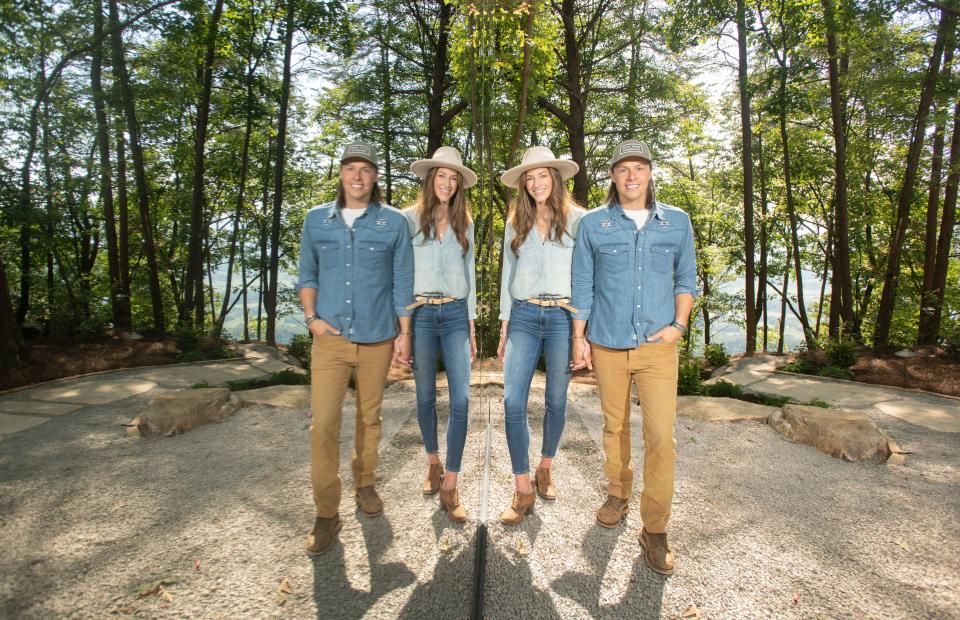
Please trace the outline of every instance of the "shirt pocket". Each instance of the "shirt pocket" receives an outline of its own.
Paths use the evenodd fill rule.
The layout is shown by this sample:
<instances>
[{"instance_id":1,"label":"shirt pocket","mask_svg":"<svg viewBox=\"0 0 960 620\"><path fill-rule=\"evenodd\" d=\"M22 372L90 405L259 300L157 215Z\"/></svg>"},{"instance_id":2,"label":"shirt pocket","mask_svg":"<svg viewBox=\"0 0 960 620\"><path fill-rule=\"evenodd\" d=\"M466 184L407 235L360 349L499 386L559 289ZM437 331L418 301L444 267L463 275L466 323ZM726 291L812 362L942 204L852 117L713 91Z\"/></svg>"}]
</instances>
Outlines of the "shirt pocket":
<instances>
[{"instance_id":1,"label":"shirt pocket","mask_svg":"<svg viewBox=\"0 0 960 620\"><path fill-rule=\"evenodd\" d=\"M325 270L331 270L339 267L339 243L336 241L326 241L322 240L317 242L316 246L320 269Z\"/></svg>"},{"instance_id":2,"label":"shirt pocket","mask_svg":"<svg viewBox=\"0 0 960 620\"><path fill-rule=\"evenodd\" d=\"M598 246L598 257L599 267L604 270L626 270L629 266L630 245L625 243L611 243Z\"/></svg>"},{"instance_id":3,"label":"shirt pocket","mask_svg":"<svg viewBox=\"0 0 960 620\"><path fill-rule=\"evenodd\" d=\"M655 272L665 274L672 273L673 269L675 256L677 251L675 246L667 244L655 244L650 247L650 257L651 267Z\"/></svg>"},{"instance_id":4,"label":"shirt pocket","mask_svg":"<svg viewBox=\"0 0 960 620\"><path fill-rule=\"evenodd\" d=\"M379 271L389 268L391 257L388 244L377 241L364 241L359 242L360 266L371 271Z\"/></svg>"}]
</instances>

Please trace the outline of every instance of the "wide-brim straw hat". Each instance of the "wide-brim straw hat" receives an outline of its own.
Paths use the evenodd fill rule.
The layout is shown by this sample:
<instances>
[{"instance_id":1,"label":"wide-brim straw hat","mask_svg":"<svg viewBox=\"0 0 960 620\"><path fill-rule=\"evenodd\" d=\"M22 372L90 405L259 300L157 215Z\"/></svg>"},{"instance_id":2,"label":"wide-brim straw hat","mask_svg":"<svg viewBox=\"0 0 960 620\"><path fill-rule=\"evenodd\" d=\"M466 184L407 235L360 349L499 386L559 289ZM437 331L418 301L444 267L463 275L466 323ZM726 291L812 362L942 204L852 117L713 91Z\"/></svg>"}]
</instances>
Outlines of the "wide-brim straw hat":
<instances>
[{"instance_id":1,"label":"wide-brim straw hat","mask_svg":"<svg viewBox=\"0 0 960 620\"><path fill-rule=\"evenodd\" d=\"M471 170L463 165L461 155L457 149L449 146L441 146L436 150L431 158L416 160L411 164L410 169L418 178L425 179L430 169L439 167L451 169L457 171L461 176L463 180L463 185L465 189L471 187L477 183L477 175Z\"/></svg>"},{"instance_id":2,"label":"wide-brim straw hat","mask_svg":"<svg viewBox=\"0 0 960 620\"><path fill-rule=\"evenodd\" d=\"M574 161L567 159L558 159L548 147L542 146L534 146L527 149L522 156L521 164L504 172L501 177L501 181L506 185L513 188L519 188L522 177L525 172L532 169L547 167L557 169L562 179L566 180L574 176L579 171L579 165Z\"/></svg>"}]
</instances>

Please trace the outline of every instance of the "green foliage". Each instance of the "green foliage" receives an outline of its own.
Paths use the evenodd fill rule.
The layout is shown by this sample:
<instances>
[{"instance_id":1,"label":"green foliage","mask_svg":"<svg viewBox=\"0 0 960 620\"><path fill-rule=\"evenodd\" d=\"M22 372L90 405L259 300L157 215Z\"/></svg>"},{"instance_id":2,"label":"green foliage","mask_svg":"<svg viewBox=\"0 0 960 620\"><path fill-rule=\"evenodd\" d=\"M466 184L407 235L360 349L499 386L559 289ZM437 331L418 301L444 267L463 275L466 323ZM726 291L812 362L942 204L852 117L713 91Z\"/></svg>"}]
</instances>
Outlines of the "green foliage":
<instances>
[{"instance_id":1,"label":"green foliage","mask_svg":"<svg viewBox=\"0 0 960 620\"><path fill-rule=\"evenodd\" d=\"M853 372L847 369L832 365L828 365L821 368L818 373L819 376L832 378L849 380L854 376Z\"/></svg>"},{"instance_id":2,"label":"green foliage","mask_svg":"<svg viewBox=\"0 0 960 620\"><path fill-rule=\"evenodd\" d=\"M305 385L310 384L310 374L306 373L296 372L293 368L289 368L271 374L270 383L273 385Z\"/></svg>"},{"instance_id":3,"label":"green foliage","mask_svg":"<svg viewBox=\"0 0 960 620\"><path fill-rule=\"evenodd\" d=\"M815 370L814 366L805 355L798 355L793 361L783 366L781 370L788 372L802 374L813 374Z\"/></svg>"},{"instance_id":4,"label":"green foliage","mask_svg":"<svg viewBox=\"0 0 960 620\"><path fill-rule=\"evenodd\" d=\"M203 332L195 328L191 325L179 325L174 333L174 340L177 347L182 353L185 353L198 351L202 337L203 339Z\"/></svg>"},{"instance_id":5,"label":"green foliage","mask_svg":"<svg viewBox=\"0 0 960 620\"><path fill-rule=\"evenodd\" d=\"M211 387L207 381L203 381L196 383L191 386L192 389L200 389L207 388Z\"/></svg>"},{"instance_id":6,"label":"green foliage","mask_svg":"<svg viewBox=\"0 0 960 620\"><path fill-rule=\"evenodd\" d=\"M837 339L830 340L824 348L830 362L830 365L836 367L843 369L849 368L855 364L858 358L856 347L856 343L849 339Z\"/></svg>"},{"instance_id":7,"label":"green foliage","mask_svg":"<svg viewBox=\"0 0 960 620\"><path fill-rule=\"evenodd\" d=\"M811 406L823 408L829 408L829 404L822 400L815 398L807 402L806 405Z\"/></svg>"},{"instance_id":8,"label":"green foliage","mask_svg":"<svg viewBox=\"0 0 960 620\"><path fill-rule=\"evenodd\" d=\"M193 362L204 361L206 358L203 353L197 350L192 350L180 354L177 358L177 363L188 363Z\"/></svg>"},{"instance_id":9,"label":"green foliage","mask_svg":"<svg viewBox=\"0 0 960 620\"><path fill-rule=\"evenodd\" d=\"M960 361L960 331L956 331L946 339L945 350L949 358L955 361Z\"/></svg>"},{"instance_id":10,"label":"green foliage","mask_svg":"<svg viewBox=\"0 0 960 620\"><path fill-rule=\"evenodd\" d=\"M680 362L678 370L678 384L677 391L678 395L697 395L701 393L702 389L701 369L698 363L694 360L685 360Z\"/></svg>"},{"instance_id":11,"label":"green foliage","mask_svg":"<svg viewBox=\"0 0 960 620\"><path fill-rule=\"evenodd\" d=\"M774 407L781 407L793 401L790 397L764 393L761 393L757 395L762 405Z\"/></svg>"},{"instance_id":12,"label":"green foliage","mask_svg":"<svg viewBox=\"0 0 960 620\"><path fill-rule=\"evenodd\" d=\"M717 381L716 383L704 385L702 389L703 395L713 397L724 397L740 399L743 395L743 390L739 385L723 381Z\"/></svg>"},{"instance_id":13,"label":"green foliage","mask_svg":"<svg viewBox=\"0 0 960 620\"><path fill-rule=\"evenodd\" d=\"M311 360L312 338L310 334L295 334L287 348L288 353L298 360L305 368L309 369Z\"/></svg>"},{"instance_id":14,"label":"green foliage","mask_svg":"<svg viewBox=\"0 0 960 620\"><path fill-rule=\"evenodd\" d=\"M715 368L719 368L728 364L730 359L725 346L721 343L712 343L704 348L704 356L709 366Z\"/></svg>"}]
</instances>

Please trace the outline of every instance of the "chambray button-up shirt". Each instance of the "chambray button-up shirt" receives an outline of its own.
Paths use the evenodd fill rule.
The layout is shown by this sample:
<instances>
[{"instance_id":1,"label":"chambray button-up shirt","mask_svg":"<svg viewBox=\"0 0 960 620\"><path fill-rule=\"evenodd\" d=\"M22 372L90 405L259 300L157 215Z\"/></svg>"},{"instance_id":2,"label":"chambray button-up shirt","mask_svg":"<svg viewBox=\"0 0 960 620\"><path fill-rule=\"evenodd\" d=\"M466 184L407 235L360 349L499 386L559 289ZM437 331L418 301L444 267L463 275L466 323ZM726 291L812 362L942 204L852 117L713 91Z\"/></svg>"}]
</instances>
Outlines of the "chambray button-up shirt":
<instances>
[{"instance_id":1,"label":"chambray button-up shirt","mask_svg":"<svg viewBox=\"0 0 960 620\"><path fill-rule=\"evenodd\" d=\"M396 318L411 315L406 308L413 300L413 257L407 221L399 211L390 206L371 203L364 214L357 218L352 228L346 226L335 201L310 210L304 220L300 251L298 288L317 288L316 314L336 329L352 343L371 343L384 341L396 336Z\"/></svg>"},{"instance_id":2,"label":"chambray button-up shirt","mask_svg":"<svg viewBox=\"0 0 960 620\"><path fill-rule=\"evenodd\" d=\"M620 205L614 204L589 211L581 218L573 257L572 304L579 312L574 318L589 320L587 335L590 342L613 349L632 349L645 342L648 337L671 323L675 317L674 296L683 292L697 296L695 248L690 218L683 210L656 201L645 224L639 230Z\"/></svg>"},{"instance_id":3,"label":"chambray button-up shirt","mask_svg":"<svg viewBox=\"0 0 960 620\"><path fill-rule=\"evenodd\" d=\"M542 241L536 227L532 227L519 250L519 257L513 254L511 243L517 234L510 222L506 223L503 247L503 264L500 297L500 320L509 320L513 300L522 300L543 295L571 297L571 265L579 221L586 211L579 208L572 208L568 214L567 233L559 240ZM573 318L582 318L579 313Z\"/></svg>"},{"instance_id":4,"label":"chambray button-up shirt","mask_svg":"<svg viewBox=\"0 0 960 620\"><path fill-rule=\"evenodd\" d=\"M452 228L448 227L442 239L426 239L420 229L420 220L415 207L410 207L401 212L407 219L412 240L414 263L414 295L422 295L428 293L439 293L446 296L467 300L468 319L472 320L476 318L476 305L474 227L472 221L465 232L468 242L467 253L463 254L463 249Z\"/></svg>"}]
</instances>

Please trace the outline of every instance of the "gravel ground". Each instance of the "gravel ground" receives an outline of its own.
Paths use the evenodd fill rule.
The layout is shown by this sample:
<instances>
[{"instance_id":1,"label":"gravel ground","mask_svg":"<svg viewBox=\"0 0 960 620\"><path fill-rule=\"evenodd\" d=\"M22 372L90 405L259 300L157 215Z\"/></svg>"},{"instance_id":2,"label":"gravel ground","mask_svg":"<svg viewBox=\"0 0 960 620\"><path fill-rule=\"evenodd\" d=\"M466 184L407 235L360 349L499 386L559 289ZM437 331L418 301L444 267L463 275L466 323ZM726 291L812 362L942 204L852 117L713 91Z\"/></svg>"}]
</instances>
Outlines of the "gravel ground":
<instances>
[{"instance_id":1,"label":"gravel ground","mask_svg":"<svg viewBox=\"0 0 960 620\"><path fill-rule=\"evenodd\" d=\"M222 422L170 438L129 438L119 424L133 417L150 395L84 409L6 438L0 445L0 618L102 617L109 614L149 617L248 618L469 617L485 418L493 420L489 527L484 602L486 618L679 617L693 603L704 618L960 618L960 435L934 432L881 414L871 414L909 455L903 467L848 464L786 440L765 424L678 420L678 478L669 538L677 556L676 575L665 579L646 568L636 539L641 525L636 500L627 522L615 531L595 525L595 511L604 499L599 404L589 388L576 391L554 469L560 497L554 502L538 501L534 513L516 528L500 525L498 515L509 503L513 486L503 429L502 388L490 385L473 388L471 422L461 477L461 498L471 515L467 524L451 524L434 497L425 498L418 492L425 469L410 384L400 383L387 390L379 489L387 504L384 515L370 520L356 510L349 488L353 417L345 415L341 475L349 487L343 498L341 542L327 555L313 561L304 554L305 535L312 523L306 410L248 407ZM531 463L536 465L543 411L541 389L531 396ZM163 579L168 595L137 596L138 589ZM641 471L642 440L635 435L635 470ZM284 579L292 593L277 591Z\"/></svg>"},{"instance_id":2,"label":"gravel ground","mask_svg":"<svg viewBox=\"0 0 960 620\"><path fill-rule=\"evenodd\" d=\"M904 466L876 466L842 462L801 444L790 443L765 424L704 422L680 417L677 425L678 461L676 492L669 532L677 563L674 576L665 579L646 568L637 539L641 525L638 509L642 460L640 424L634 424L635 497L629 517L618 530L608 530L595 523L595 511L605 498L598 398L584 394L568 407L568 421L555 466L559 498L554 502L538 501L535 514L518 527L492 525L485 608L491 618L527 615L570 618L591 617L677 618L694 604L703 618L960 618L960 435L934 432L881 414L874 417L910 454ZM512 491L503 428L502 406L493 405L495 505L506 506ZM542 413L542 392L531 399L531 461L539 449ZM495 389L488 394L496 404Z\"/></svg>"},{"instance_id":3,"label":"gravel ground","mask_svg":"<svg viewBox=\"0 0 960 620\"><path fill-rule=\"evenodd\" d=\"M462 617L471 607L476 521L454 525L438 508L437 497L424 498L419 489L425 468L410 386L399 384L389 389L383 411L385 445L381 448L380 491L385 500L385 513L368 519L356 508L349 486L353 415L344 415L341 478L347 483L341 506L341 541L326 555L313 561L304 554L306 535L314 520L309 478L308 411L252 406L219 423L170 438L129 438L120 426L147 402L145 396L83 410L7 438L0 449L0 618L102 617L111 613L144 617L253 618L280 617L353 618L366 617ZM462 493L466 506L478 505L479 442L471 438L464 462ZM164 586L171 598L155 595L137 598L137 589L162 579L176 580ZM292 594L277 592L285 578ZM471 433L478 436L483 428L478 422Z\"/></svg>"}]
</instances>

